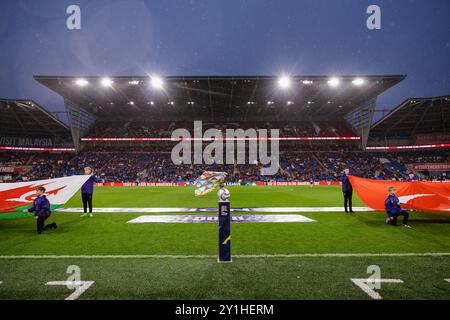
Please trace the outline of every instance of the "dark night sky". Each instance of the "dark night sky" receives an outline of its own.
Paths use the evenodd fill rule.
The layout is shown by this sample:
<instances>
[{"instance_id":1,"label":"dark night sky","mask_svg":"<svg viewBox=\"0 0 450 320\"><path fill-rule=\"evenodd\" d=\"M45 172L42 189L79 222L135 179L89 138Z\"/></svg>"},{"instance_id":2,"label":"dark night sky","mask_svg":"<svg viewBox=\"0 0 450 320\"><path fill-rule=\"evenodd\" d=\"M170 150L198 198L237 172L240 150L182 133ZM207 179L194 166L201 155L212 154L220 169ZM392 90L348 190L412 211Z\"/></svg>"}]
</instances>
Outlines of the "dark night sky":
<instances>
[{"instance_id":1,"label":"dark night sky","mask_svg":"<svg viewBox=\"0 0 450 320\"><path fill-rule=\"evenodd\" d=\"M143 75L150 73L165 75L278 75L284 73L300 75L381 74L407 74L408 79L381 96L377 103L379 108L393 108L406 98L450 94L450 0L395 0L387 1L344 0L338 1L326 0L246 0L159 0L1 0L0 5L0 98L31 98L53 111L63 109L63 100L33 80L32 75ZM71 4L78 4L82 11L82 30L70 32L66 27L66 7ZM371 4L380 5L382 13L382 30L368 30L366 26L366 8Z\"/></svg>"}]
</instances>

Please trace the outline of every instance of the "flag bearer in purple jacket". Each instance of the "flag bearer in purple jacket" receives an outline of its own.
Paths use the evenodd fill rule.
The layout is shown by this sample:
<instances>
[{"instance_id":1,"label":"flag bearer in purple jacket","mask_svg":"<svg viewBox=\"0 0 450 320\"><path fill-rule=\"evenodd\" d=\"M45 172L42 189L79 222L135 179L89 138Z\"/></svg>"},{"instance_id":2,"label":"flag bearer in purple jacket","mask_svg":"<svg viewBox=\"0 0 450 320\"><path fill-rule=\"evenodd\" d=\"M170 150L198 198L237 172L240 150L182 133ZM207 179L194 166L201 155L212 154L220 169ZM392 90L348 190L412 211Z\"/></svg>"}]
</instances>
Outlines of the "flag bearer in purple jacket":
<instances>
[{"instance_id":1,"label":"flag bearer in purple jacket","mask_svg":"<svg viewBox=\"0 0 450 320\"><path fill-rule=\"evenodd\" d=\"M393 187L389 187L388 190L389 194L386 200L385 201L385 208L388 215L388 217L386 220L386 224L391 224L392 226L396 226L397 224L397 219L399 215L403 216L403 226L409 228L408 221L409 215L406 211L401 208L399 204L399 200L395 193L396 193L396 189Z\"/></svg>"},{"instance_id":2,"label":"flag bearer in purple jacket","mask_svg":"<svg viewBox=\"0 0 450 320\"><path fill-rule=\"evenodd\" d=\"M80 216L83 217L93 217L92 210L92 201L94 188L94 184L99 182L99 180L94 174L92 168L88 167L87 166L84 170L84 171L86 175L91 175L91 176L83 185L81 189L82 194L82 198L84 213ZM89 212L88 214L87 210L89 206Z\"/></svg>"},{"instance_id":3,"label":"flag bearer in purple jacket","mask_svg":"<svg viewBox=\"0 0 450 320\"><path fill-rule=\"evenodd\" d=\"M344 169L344 173L341 178L342 186L342 190L344 197L344 205L345 211L346 213L350 212L351 213L355 213L352 209L352 195L353 191L351 183L348 177L349 171L349 169Z\"/></svg>"},{"instance_id":4,"label":"flag bearer in purple jacket","mask_svg":"<svg viewBox=\"0 0 450 320\"><path fill-rule=\"evenodd\" d=\"M34 212L37 223L37 233L40 234L50 229L56 229L57 227L56 223L54 222L48 225L45 225L45 221L49 218L51 214L50 205L49 201L44 194L46 190L44 187L39 187L36 191L38 196L34 199L32 208L28 209L28 212Z\"/></svg>"}]
</instances>

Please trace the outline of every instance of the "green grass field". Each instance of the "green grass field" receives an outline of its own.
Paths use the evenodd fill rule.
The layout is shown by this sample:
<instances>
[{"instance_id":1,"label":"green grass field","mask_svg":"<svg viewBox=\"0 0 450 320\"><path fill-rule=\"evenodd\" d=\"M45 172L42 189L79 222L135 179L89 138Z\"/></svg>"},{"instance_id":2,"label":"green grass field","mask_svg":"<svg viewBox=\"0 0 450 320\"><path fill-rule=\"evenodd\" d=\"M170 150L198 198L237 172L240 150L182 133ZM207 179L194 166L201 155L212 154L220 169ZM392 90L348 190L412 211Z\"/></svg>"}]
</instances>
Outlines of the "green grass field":
<instances>
[{"instance_id":1,"label":"green grass field","mask_svg":"<svg viewBox=\"0 0 450 320\"><path fill-rule=\"evenodd\" d=\"M58 229L39 236L35 232L35 221L31 218L0 221L0 299L63 299L73 291L61 286L46 286L47 281L65 281L69 275L65 271L70 264L81 268L81 280L96 281L79 299L372 299L352 282L350 278L368 278L367 266L379 265L382 278L402 279L403 283L383 284L379 292L383 299L450 299L450 264L450 218L449 214L411 213L411 229L386 226L384 212L358 212L352 215L339 212L311 212L301 214L316 221L312 223L232 223L232 240L233 264L217 264L215 257L217 250L217 223L176 224L126 224L130 220L150 213L98 213L92 218L80 218L78 213L54 213L48 222L57 221ZM215 191L202 198L195 198L191 187L127 187L108 188L96 188L93 207L137 208L148 207L216 207ZM332 207L342 205L342 196L339 187L330 186L300 187L230 187L233 207ZM64 206L70 208L82 207L78 194ZM355 194L354 206L364 206Z\"/></svg>"}]
</instances>

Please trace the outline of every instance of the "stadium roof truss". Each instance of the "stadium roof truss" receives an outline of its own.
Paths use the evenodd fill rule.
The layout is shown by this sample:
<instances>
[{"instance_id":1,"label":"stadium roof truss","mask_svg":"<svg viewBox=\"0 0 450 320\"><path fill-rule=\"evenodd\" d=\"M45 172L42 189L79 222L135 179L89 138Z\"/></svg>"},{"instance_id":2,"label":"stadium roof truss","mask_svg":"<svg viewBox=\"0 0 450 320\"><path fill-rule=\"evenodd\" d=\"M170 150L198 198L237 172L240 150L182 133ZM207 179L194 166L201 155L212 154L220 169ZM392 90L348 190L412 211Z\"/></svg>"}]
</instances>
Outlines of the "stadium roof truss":
<instances>
[{"instance_id":1,"label":"stadium roof truss","mask_svg":"<svg viewBox=\"0 0 450 320\"><path fill-rule=\"evenodd\" d=\"M162 79L161 88L152 87L152 78L148 76L143 77L127 76L106 78L94 77L34 76L37 81L64 97L74 140L84 135L87 129L96 119L104 121L131 120L172 121L191 121L195 120L212 121L335 121L346 120L362 138L364 146L369 132L376 100L379 95L404 79L405 75L371 76L339 76L339 85L330 86L330 76L295 76L289 77L290 84L288 88L280 88L279 78L272 76L218 76L166 77ZM364 79L356 86L355 79Z\"/></svg>"},{"instance_id":2,"label":"stadium roof truss","mask_svg":"<svg viewBox=\"0 0 450 320\"><path fill-rule=\"evenodd\" d=\"M22 100L0 99L0 135L5 136L37 137L41 136L58 138L65 137L70 137L69 127L58 119L52 114L44 109L42 106L31 100Z\"/></svg>"},{"instance_id":3,"label":"stadium roof truss","mask_svg":"<svg viewBox=\"0 0 450 320\"><path fill-rule=\"evenodd\" d=\"M411 139L417 134L440 133L449 133L450 127L450 95L444 96L425 98L411 98L407 99L371 127L370 140L382 139L385 141L398 138L407 138Z\"/></svg>"}]
</instances>

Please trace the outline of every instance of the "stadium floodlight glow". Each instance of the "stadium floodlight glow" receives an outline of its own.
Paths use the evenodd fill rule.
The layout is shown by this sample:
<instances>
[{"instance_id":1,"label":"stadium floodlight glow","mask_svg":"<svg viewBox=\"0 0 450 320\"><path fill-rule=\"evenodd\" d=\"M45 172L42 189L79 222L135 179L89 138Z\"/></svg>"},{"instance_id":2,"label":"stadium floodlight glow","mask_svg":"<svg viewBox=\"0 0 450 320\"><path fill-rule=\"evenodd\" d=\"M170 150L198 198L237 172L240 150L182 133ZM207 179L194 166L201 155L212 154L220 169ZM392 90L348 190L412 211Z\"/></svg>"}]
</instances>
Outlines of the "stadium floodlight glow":
<instances>
[{"instance_id":1,"label":"stadium floodlight glow","mask_svg":"<svg viewBox=\"0 0 450 320\"><path fill-rule=\"evenodd\" d=\"M309 80L302 80L302 84L306 85L310 85L313 84L313 81Z\"/></svg>"},{"instance_id":2,"label":"stadium floodlight glow","mask_svg":"<svg viewBox=\"0 0 450 320\"><path fill-rule=\"evenodd\" d=\"M156 89L161 90L163 87L164 83L162 79L160 77L156 76L151 76L151 86Z\"/></svg>"},{"instance_id":3,"label":"stadium floodlight glow","mask_svg":"<svg viewBox=\"0 0 450 320\"><path fill-rule=\"evenodd\" d=\"M352 81L352 85L353 84L356 86L360 86L364 84L365 82L365 80L361 78L356 78Z\"/></svg>"},{"instance_id":4,"label":"stadium floodlight glow","mask_svg":"<svg viewBox=\"0 0 450 320\"><path fill-rule=\"evenodd\" d=\"M75 84L80 87L84 87L88 85L90 83L85 79L82 78L75 80Z\"/></svg>"},{"instance_id":5,"label":"stadium floodlight glow","mask_svg":"<svg viewBox=\"0 0 450 320\"><path fill-rule=\"evenodd\" d=\"M287 105L292 105L295 103L292 101L287 101Z\"/></svg>"},{"instance_id":6,"label":"stadium floodlight glow","mask_svg":"<svg viewBox=\"0 0 450 320\"><path fill-rule=\"evenodd\" d=\"M113 85L114 81L112 79L108 78L104 78L102 79L101 80L101 85L105 87L111 87Z\"/></svg>"},{"instance_id":7,"label":"stadium floodlight glow","mask_svg":"<svg viewBox=\"0 0 450 320\"><path fill-rule=\"evenodd\" d=\"M291 80L290 77L286 76L283 76L279 78L278 83L279 87L283 89L285 89L289 88L291 84Z\"/></svg>"},{"instance_id":8,"label":"stadium floodlight glow","mask_svg":"<svg viewBox=\"0 0 450 320\"><path fill-rule=\"evenodd\" d=\"M328 83L331 87L335 87L339 86L340 82L340 79L335 77L332 78L331 77L328 81Z\"/></svg>"},{"instance_id":9,"label":"stadium floodlight glow","mask_svg":"<svg viewBox=\"0 0 450 320\"><path fill-rule=\"evenodd\" d=\"M136 104L133 102L135 101L131 101L127 104L132 105Z\"/></svg>"},{"instance_id":10,"label":"stadium floodlight glow","mask_svg":"<svg viewBox=\"0 0 450 320\"><path fill-rule=\"evenodd\" d=\"M150 105L154 105L154 101L150 101L146 104Z\"/></svg>"},{"instance_id":11,"label":"stadium floodlight glow","mask_svg":"<svg viewBox=\"0 0 450 320\"><path fill-rule=\"evenodd\" d=\"M272 101L267 101L268 106L269 105L273 105L275 103Z\"/></svg>"}]
</instances>

